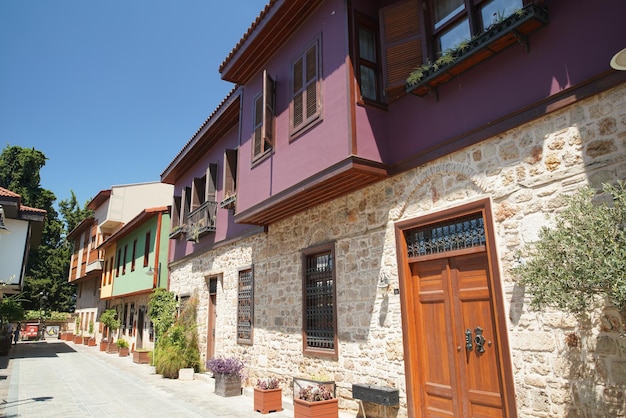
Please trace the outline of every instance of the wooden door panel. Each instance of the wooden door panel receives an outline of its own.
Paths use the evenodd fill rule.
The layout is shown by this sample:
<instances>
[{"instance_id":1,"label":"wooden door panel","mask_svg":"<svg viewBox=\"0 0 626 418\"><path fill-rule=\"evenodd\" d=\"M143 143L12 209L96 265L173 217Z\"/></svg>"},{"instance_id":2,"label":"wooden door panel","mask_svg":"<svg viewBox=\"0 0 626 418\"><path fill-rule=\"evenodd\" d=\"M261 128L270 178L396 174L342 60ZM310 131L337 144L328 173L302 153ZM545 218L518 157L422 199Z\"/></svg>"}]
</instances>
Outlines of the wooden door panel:
<instances>
[{"instance_id":1,"label":"wooden door panel","mask_svg":"<svg viewBox=\"0 0 626 418\"><path fill-rule=\"evenodd\" d=\"M450 268L453 281L458 287L458 297L457 301L461 316L462 329L456 331L463 333L467 330L471 330L472 336L473 349L464 351L465 362L463 374L466 395L464 399L470 404L464 407L469 410L472 417L477 416L495 417L503 415L502 385L500 380L499 363L496 347L497 342L495 332L494 316L488 277L486 253L479 253L450 259ZM485 340L483 347L484 352L480 352L475 340L478 326L482 329L482 335Z\"/></svg>"},{"instance_id":2,"label":"wooden door panel","mask_svg":"<svg viewBox=\"0 0 626 418\"><path fill-rule=\"evenodd\" d=\"M457 401L454 399L457 389L453 387L455 380L454 355L450 350L450 340L452 336L449 313L449 282L446 271L447 265L447 260L433 260L426 262L413 264L413 277L415 281L419 301L416 305L416 316L421 319L416 322L419 346L417 348L419 367L419 376L423 390L422 395L423 414L428 417L451 416L456 416L455 405Z\"/></svg>"}]
</instances>

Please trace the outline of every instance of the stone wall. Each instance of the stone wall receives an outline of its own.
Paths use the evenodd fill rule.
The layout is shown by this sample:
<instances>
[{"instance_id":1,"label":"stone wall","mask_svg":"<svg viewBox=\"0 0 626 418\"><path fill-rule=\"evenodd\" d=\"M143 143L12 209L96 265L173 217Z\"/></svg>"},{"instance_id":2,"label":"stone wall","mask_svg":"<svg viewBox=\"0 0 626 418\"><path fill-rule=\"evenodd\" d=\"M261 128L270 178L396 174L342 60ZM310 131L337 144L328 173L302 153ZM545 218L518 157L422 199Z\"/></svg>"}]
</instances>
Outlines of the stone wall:
<instances>
[{"instance_id":1,"label":"stone wall","mask_svg":"<svg viewBox=\"0 0 626 418\"><path fill-rule=\"evenodd\" d=\"M515 262L515 250L536 238L540 226L549 225L551 216L563 206L562 193L570 193L587 184L599 188L602 182L626 179L626 86L622 86L430 163L270 226L268 231L171 266L171 289L180 293L198 293L200 344L206 344L207 276L218 276L216 355L239 355L248 365L250 380L270 374L282 377L288 394L291 376L325 377L336 380L341 408L356 410L358 406L351 398L351 383L363 383L400 388L401 404L391 415L403 418L407 413L400 304L394 223L487 197L492 198L500 272L503 283L518 415L522 417L624 416L626 380L626 342L621 337L623 318L614 311L598 312L590 326L581 328L574 319L558 312L529 312L526 297L510 272ZM301 250L323 242L335 242L339 356L338 361L306 357L302 353L302 267ZM236 344L237 269L254 265L255 296L254 346ZM390 287L382 290L376 286L381 276L389 279Z\"/></svg>"}]
</instances>

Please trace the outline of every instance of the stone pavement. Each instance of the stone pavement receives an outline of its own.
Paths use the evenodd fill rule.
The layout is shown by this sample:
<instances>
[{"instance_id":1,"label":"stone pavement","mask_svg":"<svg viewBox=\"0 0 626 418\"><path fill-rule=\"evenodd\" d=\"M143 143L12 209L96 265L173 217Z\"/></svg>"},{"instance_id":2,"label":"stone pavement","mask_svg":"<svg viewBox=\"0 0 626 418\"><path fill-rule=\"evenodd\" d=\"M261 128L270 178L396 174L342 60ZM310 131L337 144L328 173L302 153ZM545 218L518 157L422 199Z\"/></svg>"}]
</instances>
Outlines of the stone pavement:
<instances>
[{"instance_id":1,"label":"stone pavement","mask_svg":"<svg viewBox=\"0 0 626 418\"><path fill-rule=\"evenodd\" d=\"M124 357L99 351L98 348L56 340L48 340L36 342L21 342L12 349L9 357L0 357L0 417L61 417L66 418L81 417L205 417L236 418L265 417L274 418L293 417L293 407L290 398L283 398L283 411L264 414L253 411L252 388L245 388L243 396L223 397L214 394L214 381L208 374L196 374L193 381L166 379L154 373L153 366L133 363L132 356ZM340 418L346 418L355 415L340 413Z\"/></svg>"}]
</instances>

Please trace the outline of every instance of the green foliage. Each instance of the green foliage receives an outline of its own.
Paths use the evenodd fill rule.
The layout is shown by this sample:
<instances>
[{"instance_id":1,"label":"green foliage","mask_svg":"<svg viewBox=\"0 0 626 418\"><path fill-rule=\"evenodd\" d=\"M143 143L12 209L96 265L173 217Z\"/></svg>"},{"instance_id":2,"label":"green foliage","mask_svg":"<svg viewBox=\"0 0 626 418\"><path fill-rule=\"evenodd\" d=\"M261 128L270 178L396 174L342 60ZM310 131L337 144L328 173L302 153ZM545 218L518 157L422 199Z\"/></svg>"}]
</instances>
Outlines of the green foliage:
<instances>
[{"instance_id":1,"label":"green foliage","mask_svg":"<svg viewBox=\"0 0 626 418\"><path fill-rule=\"evenodd\" d=\"M119 348L127 348L129 347L129 343L125 339L119 338L116 343Z\"/></svg>"},{"instance_id":2,"label":"green foliage","mask_svg":"<svg viewBox=\"0 0 626 418\"><path fill-rule=\"evenodd\" d=\"M114 332L119 328L121 324L119 319L117 319L117 312L115 309L111 308L102 313L100 317L100 322L110 330L108 331Z\"/></svg>"},{"instance_id":3,"label":"green foliage","mask_svg":"<svg viewBox=\"0 0 626 418\"><path fill-rule=\"evenodd\" d=\"M76 219L82 219L92 212L85 208L81 210L78 206L73 191L71 200L59 202L59 207L66 222L61 221L54 206L56 197L52 192L40 187L40 172L48 158L41 152L34 149L7 145L0 155L0 186L21 195L21 201L23 205L45 210L46 215L41 243L38 248L30 250L24 281L23 298L21 305L28 310L44 309L65 312L73 311L75 300L75 287L68 282L67 278L69 270L71 254L71 247L64 238L77 224ZM45 304L41 304L40 296L42 292L48 296Z\"/></svg>"},{"instance_id":4,"label":"green foliage","mask_svg":"<svg viewBox=\"0 0 626 418\"><path fill-rule=\"evenodd\" d=\"M36 321L42 318L48 321L66 321L71 314L64 312L50 311L30 310L26 310L23 319L26 321Z\"/></svg>"},{"instance_id":5,"label":"green foliage","mask_svg":"<svg viewBox=\"0 0 626 418\"><path fill-rule=\"evenodd\" d=\"M192 297L184 306L182 311L172 326L168 328L157 342L157 348L155 351L155 364L157 373L161 374L165 377L174 378L178 378L178 370L181 368L193 368L197 372L201 372L201 364L198 346L198 337L196 323L196 318L197 298Z\"/></svg>"},{"instance_id":6,"label":"green foliage","mask_svg":"<svg viewBox=\"0 0 626 418\"><path fill-rule=\"evenodd\" d=\"M20 295L11 295L0 300L0 324L11 322L21 321L24 317L25 312L20 302Z\"/></svg>"},{"instance_id":7,"label":"green foliage","mask_svg":"<svg viewBox=\"0 0 626 418\"><path fill-rule=\"evenodd\" d=\"M156 288L150 296L148 314L154 326L157 339L174 324L177 306L174 292L170 292L163 288Z\"/></svg>"},{"instance_id":8,"label":"green foliage","mask_svg":"<svg viewBox=\"0 0 626 418\"><path fill-rule=\"evenodd\" d=\"M94 331L94 322L92 321L90 321L88 327L88 331L90 335L93 335Z\"/></svg>"},{"instance_id":9,"label":"green foliage","mask_svg":"<svg viewBox=\"0 0 626 418\"><path fill-rule=\"evenodd\" d=\"M525 262L513 270L519 277L519 283L525 285L531 297L531 308L540 309L547 307L554 307L584 319L590 310L608 301L624 312L626 307L626 184L620 181L614 186L603 184L604 194L599 196L591 189L585 188L567 198L567 207L556 216L554 228L541 228L538 241L524 248L520 255Z\"/></svg>"}]
</instances>

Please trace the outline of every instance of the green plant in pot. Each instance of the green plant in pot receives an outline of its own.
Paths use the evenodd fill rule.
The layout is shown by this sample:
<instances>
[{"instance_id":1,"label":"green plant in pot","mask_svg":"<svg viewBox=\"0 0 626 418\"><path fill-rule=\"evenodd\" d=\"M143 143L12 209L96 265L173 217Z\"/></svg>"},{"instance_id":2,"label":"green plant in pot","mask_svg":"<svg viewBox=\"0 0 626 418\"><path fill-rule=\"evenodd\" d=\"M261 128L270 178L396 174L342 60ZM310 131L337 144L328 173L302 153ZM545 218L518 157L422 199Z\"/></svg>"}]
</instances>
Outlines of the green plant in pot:
<instances>
[{"instance_id":1,"label":"green plant in pot","mask_svg":"<svg viewBox=\"0 0 626 418\"><path fill-rule=\"evenodd\" d=\"M125 357L129 355L129 342L122 338L119 338L116 343L118 348L118 355L121 357Z\"/></svg>"},{"instance_id":2,"label":"green plant in pot","mask_svg":"<svg viewBox=\"0 0 626 418\"><path fill-rule=\"evenodd\" d=\"M117 317L117 311L114 309L108 309L101 314L100 320L107 329L107 352L116 351L115 347L116 347L112 339L112 334L119 329L120 325L120 321Z\"/></svg>"}]
</instances>

